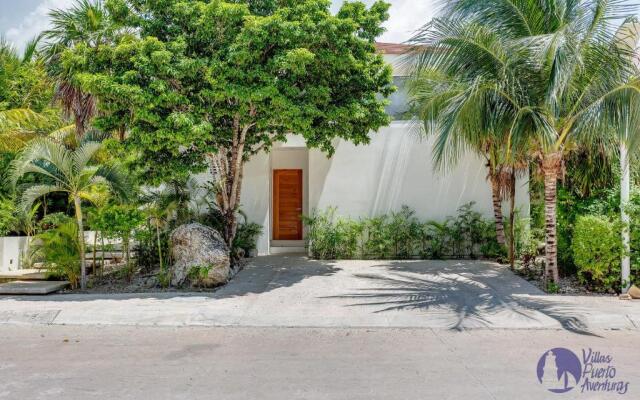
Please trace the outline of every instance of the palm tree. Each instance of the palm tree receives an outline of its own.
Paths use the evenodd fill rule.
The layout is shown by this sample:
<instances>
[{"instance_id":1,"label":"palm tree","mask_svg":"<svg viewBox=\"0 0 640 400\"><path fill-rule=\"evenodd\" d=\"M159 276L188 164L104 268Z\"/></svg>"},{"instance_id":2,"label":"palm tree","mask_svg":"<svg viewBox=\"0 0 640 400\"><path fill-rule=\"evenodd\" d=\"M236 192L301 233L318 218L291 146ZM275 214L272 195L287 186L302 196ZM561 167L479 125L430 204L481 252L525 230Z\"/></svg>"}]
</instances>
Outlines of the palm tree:
<instances>
[{"instance_id":1,"label":"palm tree","mask_svg":"<svg viewBox=\"0 0 640 400\"><path fill-rule=\"evenodd\" d=\"M48 139L34 140L13 163L12 176L14 183L27 174L33 174L41 178L41 183L30 183L22 193L21 202L21 207L27 209L38 199L48 194L58 192L67 193L74 207L78 231L78 238L80 251L81 279L81 288L86 289L86 268L82 204L82 200L93 201L95 193L101 193L96 188L102 186L108 187L111 191L121 196L127 196L127 186L124 177L117 168L100 165L92 165L91 162L102 145L95 142L87 142L74 150L70 150L60 143Z\"/></svg>"},{"instance_id":2,"label":"palm tree","mask_svg":"<svg viewBox=\"0 0 640 400\"><path fill-rule=\"evenodd\" d=\"M81 45L96 48L100 45L108 43L112 40L115 30L106 8L101 0L76 0L75 4L68 9L58 9L50 11L51 28L41 34L44 42L43 51L50 74L56 82L55 97L60 103L66 115L74 119L76 134L79 139L83 137L91 120L97 111L95 98L90 94L83 91L75 79L75 71L65 69L61 61L61 56L65 50Z\"/></svg>"},{"instance_id":3,"label":"palm tree","mask_svg":"<svg viewBox=\"0 0 640 400\"><path fill-rule=\"evenodd\" d=\"M482 117L488 120L487 125L505 131L509 149L528 147L530 156L536 161L544 178L546 278L555 282L559 280L557 257L556 222L557 184L566 154L574 148L597 141L608 135L623 135L628 128L629 137L636 138L640 128L638 112L630 105L640 97L640 81L637 70L627 51L617 45L616 28L635 10L623 0L602 1L598 0L548 0L542 3L537 0L450 0L445 7L446 19L436 19L421 31L420 38L433 49L420 58L421 64L434 69L449 71L465 78L466 88L464 94L448 99L449 120L442 126L449 131L448 125L481 118L466 112L471 99L490 99L492 112Z\"/></svg>"},{"instance_id":4,"label":"palm tree","mask_svg":"<svg viewBox=\"0 0 640 400\"><path fill-rule=\"evenodd\" d=\"M431 52L441 52L442 50L427 46L417 46L411 57L417 58L417 62L413 62L414 74L410 87L410 94L419 119L423 122L426 134L437 136L434 152L434 163L441 168L448 168L454 166L463 152L471 150L484 159L488 170L487 179L490 182L497 242L503 246L507 245L502 207L502 202L509 199L510 213L510 228L508 248L510 263L514 267L515 241L514 229L516 178L527 170L526 149L521 147L514 151L508 146L507 121L493 121L489 117L498 106L491 94L493 88L486 83L480 84L478 76L469 73L468 69L462 73L434 63L432 58L437 56ZM428 39L422 36L426 31L413 38L414 43L425 43Z\"/></svg>"},{"instance_id":5,"label":"palm tree","mask_svg":"<svg viewBox=\"0 0 640 400\"><path fill-rule=\"evenodd\" d=\"M45 74L41 61L35 57L35 50L39 40L35 39L28 43L24 51L21 55L9 44L0 37L0 152L14 152L21 149L27 142L35 137L48 134L63 127L64 121L60 118L59 111L49 107L50 99L49 90L50 82Z\"/></svg>"}]
</instances>

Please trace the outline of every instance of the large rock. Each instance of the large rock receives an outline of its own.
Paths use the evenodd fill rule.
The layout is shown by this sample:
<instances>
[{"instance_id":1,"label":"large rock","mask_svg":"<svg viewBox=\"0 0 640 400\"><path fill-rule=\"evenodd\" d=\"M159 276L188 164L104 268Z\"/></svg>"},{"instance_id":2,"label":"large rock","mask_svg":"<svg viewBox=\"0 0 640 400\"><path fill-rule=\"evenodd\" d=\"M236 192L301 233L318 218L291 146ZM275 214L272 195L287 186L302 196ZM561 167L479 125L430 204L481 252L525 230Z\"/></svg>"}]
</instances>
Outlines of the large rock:
<instances>
[{"instance_id":1,"label":"large rock","mask_svg":"<svg viewBox=\"0 0 640 400\"><path fill-rule=\"evenodd\" d=\"M173 267L171 284L175 286L181 286L188 282L195 285L211 287L226 283L229 279L231 274L229 250L220 233L209 227L196 223L182 225L173 231L170 238L171 250L175 263ZM201 268L210 268L206 278L200 279L196 282L189 282L189 272L196 267Z\"/></svg>"}]
</instances>

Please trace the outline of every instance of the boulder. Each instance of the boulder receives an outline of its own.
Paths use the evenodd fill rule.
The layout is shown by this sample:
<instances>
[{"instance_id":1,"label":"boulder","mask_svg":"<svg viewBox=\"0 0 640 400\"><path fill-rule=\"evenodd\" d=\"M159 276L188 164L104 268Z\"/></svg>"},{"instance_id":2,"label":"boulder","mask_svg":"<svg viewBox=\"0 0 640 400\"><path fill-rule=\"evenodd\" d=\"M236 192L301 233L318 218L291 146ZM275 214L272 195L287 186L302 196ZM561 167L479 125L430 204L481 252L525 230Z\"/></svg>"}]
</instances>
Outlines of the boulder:
<instances>
[{"instance_id":1,"label":"boulder","mask_svg":"<svg viewBox=\"0 0 640 400\"><path fill-rule=\"evenodd\" d=\"M231 274L229 250L220 233L213 229L198 223L193 223L178 227L171 233L170 244L173 257L175 261L173 268L171 282L172 286L181 286L188 282L196 286L213 287L228 282ZM209 270L205 277L200 277L197 282L189 282L190 271L196 268Z\"/></svg>"}]
</instances>

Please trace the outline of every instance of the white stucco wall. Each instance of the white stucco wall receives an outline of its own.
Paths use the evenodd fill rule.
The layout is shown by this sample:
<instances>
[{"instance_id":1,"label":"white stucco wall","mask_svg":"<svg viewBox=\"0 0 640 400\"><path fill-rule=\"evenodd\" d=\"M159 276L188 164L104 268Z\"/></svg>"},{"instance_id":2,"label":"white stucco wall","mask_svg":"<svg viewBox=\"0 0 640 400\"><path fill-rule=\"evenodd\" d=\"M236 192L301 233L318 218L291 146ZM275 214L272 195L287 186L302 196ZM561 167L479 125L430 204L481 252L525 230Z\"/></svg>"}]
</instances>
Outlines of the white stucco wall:
<instances>
[{"instance_id":1,"label":"white stucco wall","mask_svg":"<svg viewBox=\"0 0 640 400\"><path fill-rule=\"evenodd\" d=\"M368 217L396 211L405 205L414 209L418 217L424 220L441 220L450 215L455 215L459 206L474 201L476 210L489 219L493 215L490 188L486 180L487 170L482 160L471 153L462 158L454 169L447 173L435 171L432 162L433 139L420 139L406 122L396 122L372 135L371 144L364 146L357 146L345 141L336 141L336 153L330 160L320 151L303 149L304 142L295 136L285 144L276 146L270 155L261 154L253 158L246 166L242 198L242 208L252 221L263 224L265 229L258 245L259 254L268 254L271 235L271 188L272 170L282 168L303 169L304 179L304 211L307 215L315 210L335 206L339 215L354 217ZM522 179L517 184L516 203L523 215L529 215L528 180Z\"/></svg>"},{"instance_id":2,"label":"white stucco wall","mask_svg":"<svg viewBox=\"0 0 640 400\"><path fill-rule=\"evenodd\" d=\"M263 233L259 239L257 245L258 253L262 255L269 253L271 197L270 180L271 173L270 154L260 153L252 158L245 166L241 198L241 208L247 216L249 222L254 222L263 226Z\"/></svg>"},{"instance_id":3,"label":"white stucco wall","mask_svg":"<svg viewBox=\"0 0 640 400\"><path fill-rule=\"evenodd\" d=\"M373 135L370 145L359 147L343 140L338 144L335 156L328 160L324 154L314 150L310 152L310 202L313 208L323 209L329 206L337 206L339 215L354 216L373 216L395 211L406 205L416 210L418 217L425 219L441 220L449 215L454 215L461 205L476 201L475 209L487 217L493 216L490 188L486 180L487 170L482 160L472 154L465 155L453 170L447 172L435 171L433 163L433 139L422 139L412 131L412 127L404 122L396 122ZM522 179L518 184L516 202L524 214L529 213L528 192L528 182Z\"/></svg>"},{"instance_id":4,"label":"white stucco wall","mask_svg":"<svg viewBox=\"0 0 640 400\"><path fill-rule=\"evenodd\" d=\"M26 237L0 237L0 272L15 271L21 269L22 253L23 250L26 245Z\"/></svg>"}]
</instances>

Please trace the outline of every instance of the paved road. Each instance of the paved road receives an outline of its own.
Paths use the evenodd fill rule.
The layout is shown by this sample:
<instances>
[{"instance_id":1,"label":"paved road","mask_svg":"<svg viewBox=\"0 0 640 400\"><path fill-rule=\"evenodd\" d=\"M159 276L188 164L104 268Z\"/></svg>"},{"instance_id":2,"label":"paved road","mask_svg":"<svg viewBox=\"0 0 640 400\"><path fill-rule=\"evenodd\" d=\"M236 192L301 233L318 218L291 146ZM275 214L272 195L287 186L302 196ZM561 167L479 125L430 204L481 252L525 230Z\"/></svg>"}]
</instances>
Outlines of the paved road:
<instances>
[{"instance_id":1,"label":"paved road","mask_svg":"<svg viewBox=\"0 0 640 400\"><path fill-rule=\"evenodd\" d=\"M640 398L640 302L623 302L613 298L565 297L547 296L500 265L470 261L450 262L317 262L298 257L259 257L222 290L204 294L68 295L0 298L0 399L154 399L269 399L386 399L514 399ZM571 392L559 396L548 391L537 381L536 366L541 356L556 346L569 348L581 357L581 350L590 348L613 357L610 363L617 369L615 380L631 383L625 395Z\"/></svg>"},{"instance_id":2,"label":"paved road","mask_svg":"<svg viewBox=\"0 0 640 400\"><path fill-rule=\"evenodd\" d=\"M460 332L424 329L253 328L205 328L28 326L0 325L0 376L2 380L0 399L63 399L67 400L110 399L190 399L262 399L266 400L325 399L393 400L398 399L475 399L575 399L640 398L640 370L637 366L640 344L637 332L628 331L597 332L600 336L579 335L565 331L540 330L532 331L478 330ZM627 395L580 393L578 388L561 396L547 392L537 381L535 373L538 360L545 351L560 345L579 353L581 348L588 347L612 355L617 374L615 379L630 382Z\"/></svg>"},{"instance_id":3,"label":"paved road","mask_svg":"<svg viewBox=\"0 0 640 400\"><path fill-rule=\"evenodd\" d=\"M600 329L619 329L640 330L640 302L624 302L612 297L568 297L548 296L504 267L496 264L476 261L415 261L411 262L367 261L319 262L299 257L263 257L257 259L225 287L215 292L202 294L98 295L63 295L40 297L0 297L0 323L13 324L180 326L322 327L386 327L449 329L561 329L582 333Z\"/></svg>"}]
</instances>

